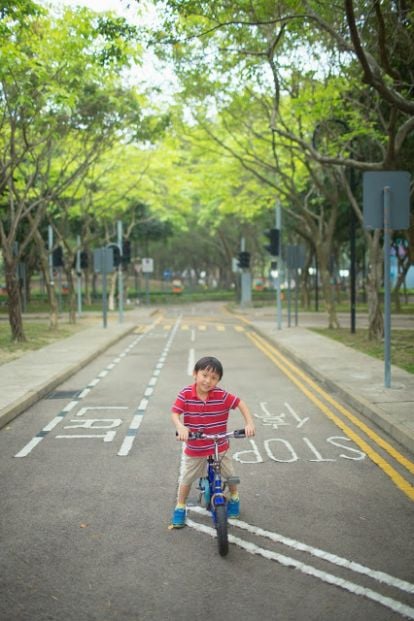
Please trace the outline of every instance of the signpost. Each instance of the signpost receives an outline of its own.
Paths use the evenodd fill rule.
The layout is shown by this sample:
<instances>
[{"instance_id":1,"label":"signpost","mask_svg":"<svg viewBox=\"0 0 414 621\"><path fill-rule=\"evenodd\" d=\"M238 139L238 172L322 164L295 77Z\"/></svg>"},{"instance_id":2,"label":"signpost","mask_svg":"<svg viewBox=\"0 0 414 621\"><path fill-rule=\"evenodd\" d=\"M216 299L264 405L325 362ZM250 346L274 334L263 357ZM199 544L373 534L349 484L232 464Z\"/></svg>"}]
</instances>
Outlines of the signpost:
<instances>
[{"instance_id":1,"label":"signpost","mask_svg":"<svg viewBox=\"0 0 414 621\"><path fill-rule=\"evenodd\" d=\"M288 285L288 327L292 326L291 325L291 274L291 270L294 270L295 288L295 326L298 326L298 304L299 284L298 271L304 268L305 252L304 246L297 245L288 245L286 249L286 259L288 278L287 277Z\"/></svg>"},{"instance_id":2,"label":"signpost","mask_svg":"<svg viewBox=\"0 0 414 621\"><path fill-rule=\"evenodd\" d=\"M105 247L103 248L95 249L93 255L95 273L102 274L102 297L103 319L103 327L107 328L107 274L113 272L114 268L112 248Z\"/></svg>"},{"instance_id":3,"label":"signpost","mask_svg":"<svg viewBox=\"0 0 414 621\"><path fill-rule=\"evenodd\" d=\"M153 273L154 269L154 263L153 258L142 258L142 271L145 276L146 294L146 302L148 305L150 300L149 297L149 274Z\"/></svg>"},{"instance_id":4,"label":"signpost","mask_svg":"<svg viewBox=\"0 0 414 621\"><path fill-rule=\"evenodd\" d=\"M364 226L369 229L384 229L384 384L387 389L391 386L391 349L390 345L391 331L391 297L390 268L391 230L408 229L409 223L410 173L403 171L380 171L376 172L365 172L363 178L363 198Z\"/></svg>"}]
</instances>

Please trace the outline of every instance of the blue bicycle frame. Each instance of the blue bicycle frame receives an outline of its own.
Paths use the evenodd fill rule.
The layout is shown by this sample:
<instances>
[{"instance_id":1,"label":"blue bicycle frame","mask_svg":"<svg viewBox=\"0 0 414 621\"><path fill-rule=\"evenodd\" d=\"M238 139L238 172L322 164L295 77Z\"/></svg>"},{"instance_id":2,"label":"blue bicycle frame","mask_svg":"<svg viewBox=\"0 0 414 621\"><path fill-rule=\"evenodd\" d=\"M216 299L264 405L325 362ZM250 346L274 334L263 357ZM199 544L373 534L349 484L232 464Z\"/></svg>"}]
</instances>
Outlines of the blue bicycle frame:
<instances>
[{"instance_id":1,"label":"blue bicycle frame","mask_svg":"<svg viewBox=\"0 0 414 621\"><path fill-rule=\"evenodd\" d=\"M228 484L236 484L240 482L239 477L232 477L223 482L221 471L221 465L219 451L219 440L230 437L239 438L245 438L245 431L243 429L219 434L205 434L202 432L190 432L190 438L209 439L213 440L214 444L214 455L208 456L207 461L208 465L207 470L207 477L202 477L199 481L200 499L201 503L211 512L214 526L216 528L220 555L225 556L228 552L227 519L227 500L224 492Z\"/></svg>"}]
</instances>

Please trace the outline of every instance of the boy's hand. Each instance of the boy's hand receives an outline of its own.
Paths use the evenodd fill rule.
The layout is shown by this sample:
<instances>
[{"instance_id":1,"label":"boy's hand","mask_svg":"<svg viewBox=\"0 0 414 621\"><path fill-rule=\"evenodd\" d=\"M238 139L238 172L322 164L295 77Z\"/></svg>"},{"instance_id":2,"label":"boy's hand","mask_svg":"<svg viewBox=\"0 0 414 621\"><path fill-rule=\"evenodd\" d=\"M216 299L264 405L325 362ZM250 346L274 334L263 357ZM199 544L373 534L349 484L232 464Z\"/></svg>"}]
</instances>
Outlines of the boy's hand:
<instances>
[{"instance_id":1,"label":"boy's hand","mask_svg":"<svg viewBox=\"0 0 414 621\"><path fill-rule=\"evenodd\" d=\"M252 423L248 423L245 427L245 433L246 437L251 437L255 436L255 425Z\"/></svg>"},{"instance_id":2,"label":"boy's hand","mask_svg":"<svg viewBox=\"0 0 414 621\"><path fill-rule=\"evenodd\" d=\"M177 427L177 440L182 441L187 441L189 436L189 429L183 425L181 425Z\"/></svg>"}]
</instances>

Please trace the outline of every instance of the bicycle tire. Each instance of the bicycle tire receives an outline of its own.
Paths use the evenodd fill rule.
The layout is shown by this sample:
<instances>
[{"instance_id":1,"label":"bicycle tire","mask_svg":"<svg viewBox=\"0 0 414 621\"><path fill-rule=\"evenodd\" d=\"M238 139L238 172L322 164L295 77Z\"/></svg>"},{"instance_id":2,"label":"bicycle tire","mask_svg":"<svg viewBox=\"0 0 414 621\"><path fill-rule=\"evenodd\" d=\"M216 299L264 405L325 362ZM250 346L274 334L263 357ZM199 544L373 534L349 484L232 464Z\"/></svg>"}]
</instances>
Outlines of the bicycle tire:
<instances>
[{"instance_id":1,"label":"bicycle tire","mask_svg":"<svg viewBox=\"0 0 414 621\"><path fill-rule=\"evenodd\" d=\"M226 504L223 504L215 506L215 519L217 534L219 553L222 556L226 556L228 552L228 533L227 512L227 508Z\"/></svg>"}]
</instances>

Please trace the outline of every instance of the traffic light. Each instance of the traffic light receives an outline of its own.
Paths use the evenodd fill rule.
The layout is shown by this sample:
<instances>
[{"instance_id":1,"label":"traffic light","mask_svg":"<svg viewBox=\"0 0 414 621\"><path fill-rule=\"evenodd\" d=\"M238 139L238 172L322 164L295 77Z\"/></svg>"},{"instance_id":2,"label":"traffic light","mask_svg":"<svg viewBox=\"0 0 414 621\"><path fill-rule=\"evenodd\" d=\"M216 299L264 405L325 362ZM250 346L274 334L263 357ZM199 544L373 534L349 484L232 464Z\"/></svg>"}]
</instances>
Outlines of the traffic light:
<instances>
[{"instance_id":1,"label":"traffic light","mask_svg":"<svg viewBox=\"0 0 414 621\"><path fill-rule=\"evenodd\" d=\"M270 243L264 247L272 256L279 256L279 235L280 231L276 228L273 228L265 232L265 234L268 238Z\"/></svg>"},{"instance_id":2,"label":"traffic light","mask_svg":"<svg viewBox=\"0 0 414 621\"><path fill-rule=\"evenodd\" d=\"M64 263L63 260L63 250L61 246L57 246L52 252L52 263L54 268L59 267L63 267Z\"/></svg>"},{"instance_id":3,"label":"traffic light","mask_svg":"<svg viewBox=\"0 0 414 621\"><path fill-rule=\"evenodd\" d=\"M116 268L120 265L121 261L121 256L120 249L118 245L114 243L107 245L108 248L112 249L113 255L113 266Z\"/></svg>"},{"instance_id":4,"label":"traffic light","mask_svg":"<svg viewBox=\"0 0 414 621\"><path fill-rule=\"evenodd\" d=\"M80 265L81 269L87 269L88 267L88 259L89 259L87 251L84 250L80 252Z\"/></svg>"},{"instance_id":5,"label":"traffic light","mask_svg":"<svg viewBox=\"0 0 414 621\"><path fill-rule=\"evenodd\" d=\"M122 262L125 266L131 262L131 243L129 240L125 239L123 240L122 251Z\"/></svg>"},{"instance_id":6,"label":"traffic light","mask_svg":"<svg viewBox=\"0 0 414 621\"><path fill-rule=\"evenodd\" d=\"M239 254L239 259L238 264L239 268L249 268L250 264L250 253L246 251L241 251Z\"/></svg>"}]
</instances>

